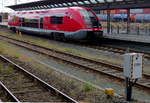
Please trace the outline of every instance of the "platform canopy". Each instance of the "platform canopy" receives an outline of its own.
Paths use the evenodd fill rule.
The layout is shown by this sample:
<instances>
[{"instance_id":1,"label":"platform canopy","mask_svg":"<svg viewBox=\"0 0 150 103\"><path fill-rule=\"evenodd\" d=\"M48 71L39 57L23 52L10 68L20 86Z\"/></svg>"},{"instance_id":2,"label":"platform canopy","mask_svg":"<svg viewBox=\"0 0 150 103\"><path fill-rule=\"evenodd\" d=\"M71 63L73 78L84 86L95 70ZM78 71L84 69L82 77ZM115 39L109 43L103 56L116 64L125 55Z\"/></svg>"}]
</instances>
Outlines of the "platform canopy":
<instances>
[{"instance_id":1,"label":"platform canopy","mask_svg":"<svg viewBox=\"0 0 150 103\"><path fill-rule=\"evenodd\" d=\"M149 8L150 6L150 0L40 0L42 1L38 1L29 3L21 4L18 5L6 6L12 9L17 11L26 10L32 10L41 9L58 8L63 7L80 6L89 7L95 10L101 10L118 9L125 9L142 8Z\"/></svg>"}]
</instances>

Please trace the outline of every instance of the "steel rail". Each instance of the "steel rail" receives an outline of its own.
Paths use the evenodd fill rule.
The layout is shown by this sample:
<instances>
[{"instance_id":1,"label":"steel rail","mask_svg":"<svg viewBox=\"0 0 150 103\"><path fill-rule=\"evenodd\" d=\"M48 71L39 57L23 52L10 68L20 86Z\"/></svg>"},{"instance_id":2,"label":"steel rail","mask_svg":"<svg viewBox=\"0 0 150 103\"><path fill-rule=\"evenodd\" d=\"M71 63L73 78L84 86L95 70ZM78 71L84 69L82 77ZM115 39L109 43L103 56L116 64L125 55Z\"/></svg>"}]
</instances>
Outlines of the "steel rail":
<instances>
[{"instance_id":1,"label":"steel rail","mask_svg":"<svg viewBox=\"0 0 150 103\"><path fill-rule=\"evenodd\" d=\"M0 80L0 85L7 93L8 94L9 94L11 98L13 101L13 102L17 102L22 103L16 98L18 97L14 97L16 96L3 84Z\"/></svg>"},{"instance_id":2,"label":"steel rail","mask_svg":"<svg viewBox=\"0 0 150 103\"><path fill-rule=\"evenodd\" d=\"M75 103L79 103L78 102L65 94L54 87L50 85L44 81L33 74L23 68L12 61L2 55L0 55L0 59L4 60L4 61L8 62L14 66L16 67L16 69L23 71L25 73L36 80L49 89L53 91L64 98L69 102Z\"/></svg>"},{"instance_id":3,"label":"steel rail","mask_svg":"<svg viewBox=\"0 0 150 103\"><path fill-rule=\"evenodd\" d=\"M54 52L62 54L73 57L74 58L79 59L90 62L94 63L98 65L102 65L109 68L114 68L112 69L117 70L121 73L123 70L123 68L121 66L115 65L114 64L103 61L98 60L100 61L98 61L91 59L86 58L79 56L73 54L60 51L48 48L34 44L19 40L13 39L8 37L2 36L5 38L19 42L20 42L20 43L19 44L8 40L7 41L11 43L25 48L36 52L42 54L46 55L50 57L51 57L67 62L72 64L73 65L74 65L85 68L85 69L92 70L92 71L107 75L121 80L124 80L124 77L120 76L118 76L115 74L111 73L111 71L106 71L100 70L96 68L91 67L84 65L82 65L82 64L67 60L60 57L49 55L49 54L38 51L35 49L25 46L20 45L21 43L22 42L23 43L34 46L37 48L37 47L40 48ZM136 85L142 87L149 89L150 87L148 84L137 82ZM144 73L144 75L142 75L146 78L149 78L150 76L149 74Z\"/></svg>"},{"instance_id":4,"label":"steel rail","mask_svg":"<svg viewBox=\"0 0 150 103\"><path fill-rule=\"evenodd\" d=\"M91 47L89 48L93 48L101 50L104 50L116 53L123 54L127 52L131 52L142 53L144 54L144 58L149 59L150 59L150 52L143 51L139 50L137 50L130 48L116 47L108 45L104 45L100 47L96 46L97 47ZM117 50L116 51L116 49L117 49ZM128 50L130 51L127 51Z\"/></svg>"},{"instance_id":5,"label":"steel rail","mask_svg":"<svg viewBox=\"0 0 150 103\"><path fill-rule=\"evenodd\" d=\"M70 56L75 58L84 60L90 62L97 64L106 65L104 66L108 65L106 66L110 67L114 69L121 70L123 71L123 67L120 65L114 64L110 62L102 60L98 59L100 60L96 60L87 58L77 55L69 53L68 53L54 49L49 48L37 45L37 44L30 43L25 41L19 40L5 36L0 35L0 37L2 37L12 40L16 41L21 43L21 42L26 44L34 46L40 48L51 51L53 52L62 54ZM23 46L21 47L23 47L31 50L37 52L42 53L40 52L27 47ZM142 74L146 77L150 77L150 75L146 73ZM17 44L13 42L7 41L9 42L19 46L22 46L19 44ZM44 52L43 54L45 54Z\"/></svg>"}]
</instances>

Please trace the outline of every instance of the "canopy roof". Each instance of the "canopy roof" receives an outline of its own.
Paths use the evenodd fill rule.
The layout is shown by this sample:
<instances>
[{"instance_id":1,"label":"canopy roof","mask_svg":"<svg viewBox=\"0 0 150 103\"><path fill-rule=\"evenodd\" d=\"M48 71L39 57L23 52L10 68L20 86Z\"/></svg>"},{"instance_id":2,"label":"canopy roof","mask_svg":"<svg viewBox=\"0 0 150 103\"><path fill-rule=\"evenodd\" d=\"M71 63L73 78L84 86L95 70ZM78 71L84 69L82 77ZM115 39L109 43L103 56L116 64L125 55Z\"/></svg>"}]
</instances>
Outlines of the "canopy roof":
<instances>
[{"instance_id":1,"label":"canopy roof","mask_svg":"<svg viewBox=\"0 0 150 103\"><path fill-rule=\"evenodd\" d=\"M29 3L21 4L18 5L6 6L12 9L17 11L26 10L32 10L41 9L58 8L63 7L80 6L89 7L95 10L100 10L117 9L125 9L142 8L149 8L150 6L150 0L40 0L42 1L38 1Z\"/></svg>"}]
</instances>

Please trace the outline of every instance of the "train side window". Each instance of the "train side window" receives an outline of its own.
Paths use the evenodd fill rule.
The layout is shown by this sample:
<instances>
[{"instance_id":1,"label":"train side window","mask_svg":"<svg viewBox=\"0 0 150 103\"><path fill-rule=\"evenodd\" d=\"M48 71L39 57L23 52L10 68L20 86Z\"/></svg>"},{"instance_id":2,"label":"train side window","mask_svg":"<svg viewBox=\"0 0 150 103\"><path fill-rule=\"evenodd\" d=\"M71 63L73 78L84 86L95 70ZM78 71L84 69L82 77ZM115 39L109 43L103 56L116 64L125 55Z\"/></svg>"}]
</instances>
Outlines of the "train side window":
<instances>
[{"instance_id":1,"label":"train side window","mask_svg":"<svg viewBox=\"0 0 150 103\"><path fill-rule=\"evenodd\" d=\"M63 17L51 16L50 19L50 24L62 24L63 22Z\"/></svg>"},{"instance_id":2,"label":"train side window","mask_svg":"<svg viewBox=\"0 0 150 103\"><path fill-rule=\"evenodd\" d=\"M43 28L43 18L40 18L40 28Z\"/></svg>"},{"instance_id":3,"label":"train side window","mask_svg":"<svg viewBox=\"0 0 150 103\"><path fill-rule=\"evenodd\" d=\"M38 19L25 19L24 22L24 26L27 27L38 28Z\"/></svg>"}]
</instances>

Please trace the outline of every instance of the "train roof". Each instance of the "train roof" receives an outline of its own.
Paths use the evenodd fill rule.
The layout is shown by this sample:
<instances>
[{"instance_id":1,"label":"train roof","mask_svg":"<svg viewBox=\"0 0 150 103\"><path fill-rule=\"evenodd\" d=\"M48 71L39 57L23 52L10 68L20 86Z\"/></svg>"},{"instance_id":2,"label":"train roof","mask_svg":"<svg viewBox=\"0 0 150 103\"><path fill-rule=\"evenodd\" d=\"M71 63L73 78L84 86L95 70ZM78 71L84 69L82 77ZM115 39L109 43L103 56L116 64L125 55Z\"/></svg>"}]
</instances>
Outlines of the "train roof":
<instances>
[{"instance_id":1,"label":"train roof","mask_svg":"<svg viewBox=\"0 0 150 103\"><path fill-rule=\"evenodd\" d=\"M71 7L57 8L48 9L34 10L20 11L16 11L12 13L9 14L13 16L14 15L18 15L22 16L20 15L25 16L29 14L32 15L44 15L42 16L47 15L51 12L57 11L57 14L59 11L59 13L63 12L62 13L68 10L69 9L79 10L80 9L91 9L89 8L82 7L74 6L76 7Z\"/></svg>"},{"instance_id":2,"label":"train roof","mask_svg":"<svg viewBox=\"0 0 150 103\"><path fill-rule=\"evenodd\" d=\"M45 13L49 11L58 10L62 10L73 9L77 10L85 8L86 9L91 9L89 8L76 6L74 7L70 7L56 8L47 9L33 10L29 10L19 11L15 11L14 14L25 13L31 12L32 13L39 13L37 12L41 13Z\"/></svg>"}]
</instances>

